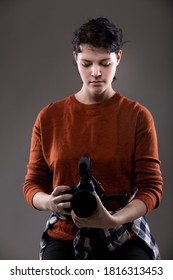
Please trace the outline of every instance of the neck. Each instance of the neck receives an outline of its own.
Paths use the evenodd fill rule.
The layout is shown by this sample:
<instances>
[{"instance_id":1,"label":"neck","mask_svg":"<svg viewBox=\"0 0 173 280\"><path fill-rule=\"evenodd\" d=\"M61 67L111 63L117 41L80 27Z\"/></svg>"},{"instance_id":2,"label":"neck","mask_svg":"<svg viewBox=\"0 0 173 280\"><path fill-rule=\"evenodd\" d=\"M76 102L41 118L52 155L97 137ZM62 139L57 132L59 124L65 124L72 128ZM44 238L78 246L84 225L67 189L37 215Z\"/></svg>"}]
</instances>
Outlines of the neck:
<instances>
[{"instance_id":1,"label":"neck","mask_svg":"<svg viewBox=\"0 0 173 280\"><path fill-rule=\"evenodd\" d=\"M92 94L88 92L84 92L86 91L82 89L80 91L75 94L76 99L80 102L84 104L94 104L101 103L111 98L115 93L115 92L112 88L109 92L105 92L94 94Z\"/></svg>"}]
</instances>

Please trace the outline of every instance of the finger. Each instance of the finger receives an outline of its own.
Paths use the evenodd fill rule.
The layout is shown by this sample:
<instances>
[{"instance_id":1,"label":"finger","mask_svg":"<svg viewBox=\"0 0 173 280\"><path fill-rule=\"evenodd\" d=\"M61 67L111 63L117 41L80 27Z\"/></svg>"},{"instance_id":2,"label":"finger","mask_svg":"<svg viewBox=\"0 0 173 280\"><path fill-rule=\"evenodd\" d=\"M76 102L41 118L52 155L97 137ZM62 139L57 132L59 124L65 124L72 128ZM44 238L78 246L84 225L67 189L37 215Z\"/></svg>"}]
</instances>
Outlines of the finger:
<instances>
[{"instance_id":1,"label":"finger","mask_svg":"<svg viewBox=\"0 0 173 280\"><path fill-rule=\"evenodd\" d=\"M71 210L71 203L70 202L66 202L64 203L59 203L56 208L56 212L63 214L70 214Z\"/></svg>"},{"instance_id":2,"label":"finger","mask_svg":"<svg viewBox=\"0 0 173 280\"><path fill-rule=\"evenodd\" d=\"M56 187L55 188L52 193L53 196L56 196L63 192L70 190L70 186L65 185L61 185Z\"/></svg>"},{"instance_id":3,"label":"finger","mask_svg":"<svg viewBox=\"0 0 173 280\"><path fill-rule=\"evenodd\" d=\"M78 227L80 228L86 226L86 223L87 219L85 218L81 218L76 215L72 209L71 214L71 216L73 220L73 221L77 226Z\"/></svg>"},{"instance_id":4,"label":"finger","mask_svg":"<svg viewBox=\"0 0 173 280\"><path fill-rule=\"evenodd\" d=\"M63 211L63 214L66 215L71 216L71 209L68 210L68 207L66 210L66 207Z\"/></svg>"},{"instance_id":5,"label":"finger","mask_svg":"<svg viewBox=\"0 0 173 280\"><path fill-rule=\"evenodd\" d=\"M63 202L70 201L71 201L72 197L72 194L61 194L63 195L58 195L53 197L53 200L54 204L59 204Z\"/></svg>"},{"instance_id":6,"label":"finger","mask_svg":"<svg viewBox=\"0 0 173 280\"><path fill-rule=\"evenodd\" d=\"M71 203L69 202L63 202L58 204L58 208L63 210L66 209L70 209L71 207Z\"/></svg>"},{"instance_id":7,"label":"finger","mask_svg":"<svg viewBox=\"0 0 173 280\"><path fill-rule=\"evenodd\" d=\"M97 206L103 206L103 204L100 198L96 192L94 192L95 197L97 202Z\"/></svg>"}]
</instances>

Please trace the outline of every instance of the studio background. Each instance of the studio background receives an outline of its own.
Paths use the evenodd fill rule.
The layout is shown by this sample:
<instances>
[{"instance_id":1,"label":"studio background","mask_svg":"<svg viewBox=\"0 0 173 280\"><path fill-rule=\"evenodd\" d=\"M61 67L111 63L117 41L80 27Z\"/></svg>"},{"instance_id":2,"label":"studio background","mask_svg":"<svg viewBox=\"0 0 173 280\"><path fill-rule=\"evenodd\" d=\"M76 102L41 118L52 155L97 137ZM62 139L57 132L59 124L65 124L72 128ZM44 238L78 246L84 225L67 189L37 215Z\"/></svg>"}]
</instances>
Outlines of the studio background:
<instances>
[{"instance_id":1,"label":"studio background","mask_svg":"<svg viewBox=\"0 0 173 280\"><path fill-rule=\"evenodd\" d=\"M116 74L117 80L114 85L115 89L129 98L137 100L148 108L154 116L159 144L159 152L162 165L162 172L164 180L164 195L160 207L147 216L151 230L160 248L162 259L173 259L173 253L172 249L173 239L172 215L173 211L173 183L172 134L173 123L172 112L173 101L172 94L173 85L172 81L173 51L173 12L172 1L164 0L110 0L106 1L92 0L83 1L75 0L71 1L45 0L0 0L0 136L0 221L0 259L38 259L39 241L47 219L50 214L32 209L24 200L22 189L28 160L32 127L39 111L49 103L56 101L76 92L81 88L81 82L77 72L73 65L71 40L73 36L73 31L89 17L106 16L124 30L124 39L129 41L123 48L123 57Z\"/></svg>"}]
</instances>

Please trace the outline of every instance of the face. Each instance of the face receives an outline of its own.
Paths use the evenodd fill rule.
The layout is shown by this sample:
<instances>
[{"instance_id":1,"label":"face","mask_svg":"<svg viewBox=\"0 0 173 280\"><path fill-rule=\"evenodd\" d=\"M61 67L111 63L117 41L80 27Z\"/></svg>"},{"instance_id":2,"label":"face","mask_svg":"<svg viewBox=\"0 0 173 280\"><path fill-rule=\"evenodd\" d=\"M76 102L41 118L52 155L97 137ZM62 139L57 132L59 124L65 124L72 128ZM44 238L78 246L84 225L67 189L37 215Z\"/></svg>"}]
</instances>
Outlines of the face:
<instances>
[{"instance_id":1,"label":"face","mask_svg":"<svg viewBox=\"0 0 173 280\"><path fill-rule=\"evenodd\" d=\"M90 46L86 44L82 44L80 47L81 49L81 53L74 53L74 58L76 62L81 78L83 82L83 91L88 94L93 96L96 95L107 94L108 96L111 91L112 93L112 82L115 75L117 66L121 60L122 51L120 50L118 54L114 53L109 53L106 49L102 48L95 48Z\"/></svg>"}]
</instances>

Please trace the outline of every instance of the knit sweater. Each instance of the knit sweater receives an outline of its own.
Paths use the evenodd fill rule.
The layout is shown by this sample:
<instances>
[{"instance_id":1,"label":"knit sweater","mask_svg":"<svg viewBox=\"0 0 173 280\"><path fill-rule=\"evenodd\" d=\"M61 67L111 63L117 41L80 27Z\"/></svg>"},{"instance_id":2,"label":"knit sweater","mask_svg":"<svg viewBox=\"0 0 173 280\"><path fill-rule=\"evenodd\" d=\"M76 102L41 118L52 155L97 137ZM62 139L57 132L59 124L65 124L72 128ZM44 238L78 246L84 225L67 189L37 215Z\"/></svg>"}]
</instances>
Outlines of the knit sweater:
<instances>
[{"instance_id":1,"label":"knit sweater","mask_svg":"<svg viewBox=\"0 0 173 280\"><path fill-rule=\"evenodd\" d=\"M38 192L51 193L53 189L59 185L65 185L74 186L79 182L78 169L78 162L83 154L87 154L91 157L92 170L93 174L101 183L104 188L106 194L131 193L134 189L138 190L136 198L142 200L146 205L148 212L159 206L162 194L162 180L158 150L157 137L153 118L149 110L137 102L129 99L116 92L114 96L102 103L92 104L85 104L81 103L72 95L60 101L52 103L47 106L40 111L33 127L30 154L27 172L23 188L24 196L29 204L33 206L33 196Z\"/></svg>"}]
</instances>

